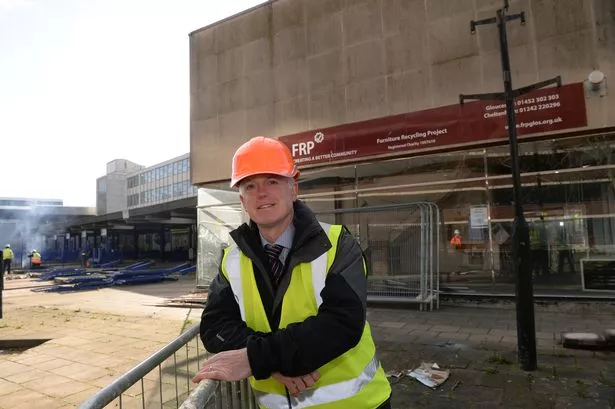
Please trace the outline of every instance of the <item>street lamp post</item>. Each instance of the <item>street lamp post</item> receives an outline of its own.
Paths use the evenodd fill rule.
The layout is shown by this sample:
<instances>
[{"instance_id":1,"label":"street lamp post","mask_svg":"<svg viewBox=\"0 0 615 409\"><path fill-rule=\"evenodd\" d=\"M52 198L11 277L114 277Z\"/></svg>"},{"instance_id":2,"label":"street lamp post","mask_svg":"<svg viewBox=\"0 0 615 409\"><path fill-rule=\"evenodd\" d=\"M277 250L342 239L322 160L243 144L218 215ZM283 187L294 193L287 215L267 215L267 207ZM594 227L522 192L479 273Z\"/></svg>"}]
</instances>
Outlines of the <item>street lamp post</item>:
<instances>
[{"instance_id":1,"label":"street lamp post","mask_svg":"<svg viewBox=\"0 0 615 409\"><path fill-rule=\"evenodd\" d=\"M508 0L504 0L503 8L497 10L496 17L470 22L471 33L474 34L477 26L492 24L497 24L500 47L504 92L482 94L460 95L460 103L463 104L465 100L505 100L507 119L508 133L512 165L513 195L515 216L513 226L513 254L512 261L516 284L517 347L518 357L521 368L527 371L534 371L537 366L535 324L533 300L533 289L529 242L529 228L524 216L521 183L514 101L516 97L553 84L562 85L560 76L515 90L512 85L510 62L508 48L506 24L510 21L520 20L521 24L525 25L525 16L524 12L508 15Z\"/></svg>"}]
</instances>

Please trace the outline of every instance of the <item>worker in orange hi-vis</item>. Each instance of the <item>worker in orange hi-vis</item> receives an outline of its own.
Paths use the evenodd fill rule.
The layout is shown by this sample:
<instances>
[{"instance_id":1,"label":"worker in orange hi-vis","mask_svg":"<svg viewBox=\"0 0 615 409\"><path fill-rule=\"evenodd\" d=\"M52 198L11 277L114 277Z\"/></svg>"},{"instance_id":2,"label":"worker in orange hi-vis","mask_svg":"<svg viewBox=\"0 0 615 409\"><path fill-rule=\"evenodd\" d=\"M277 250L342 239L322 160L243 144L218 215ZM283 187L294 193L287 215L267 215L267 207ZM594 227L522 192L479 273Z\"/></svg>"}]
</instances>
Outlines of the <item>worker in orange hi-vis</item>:
<instances>
[{"instance_id":1,"label":"worker in orange hi-vis","mask_svg":"<svg viewBox=\"0 0 615 409\"><path fill-rule=\"evenodd\" d=\"M462 238L459 230L455 228L454 233L454 234L450 241L450 245L452 249L457 250L463 249L462 248Z\"/></svg>"},{"instance_id":2,"label":"worker in orange hi-vis","mask_svg":"<svg viewBox=\"0 0 615 409\"><path fill-rule=\"evenodd\" d=\"M463 255L463 240L459 230L455 228L453 236L450 240L450 244L449 251L453 259L453 274L459 274L461 271Z\"/></svg>"},{"instance_id":3,"label":"worker in orange hi-vis","mask_svg":"<svg viewBox=\"0 0 615 409\"><path fill-rule=\"evenodd\" d=\"M42 262L41 254L35 249L34 248L28 257L31 259L31 268L33 269L37 269L41 268L41 260Z\"/></svg>"}]
</instances>

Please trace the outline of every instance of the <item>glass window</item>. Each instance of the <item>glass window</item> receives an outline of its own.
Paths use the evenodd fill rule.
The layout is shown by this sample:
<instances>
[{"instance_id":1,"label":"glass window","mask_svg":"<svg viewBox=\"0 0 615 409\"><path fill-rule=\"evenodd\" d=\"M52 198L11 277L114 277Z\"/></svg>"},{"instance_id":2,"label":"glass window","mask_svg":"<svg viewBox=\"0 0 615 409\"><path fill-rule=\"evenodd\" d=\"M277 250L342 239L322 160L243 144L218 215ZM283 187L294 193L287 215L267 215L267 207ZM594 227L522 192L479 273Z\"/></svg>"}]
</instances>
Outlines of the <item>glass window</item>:
<instances>
[{"instance_id":1,"label":"glass window","mask_svg":"<svg viewBox=\"0 0 615 409\"><path fill-rule=\"evenodd\" d=\"M127 180L127 186L129 189L134 187L135 185L135 177L129 177Z\"/></svg>"},{"instance_id":2,"label":"glass window","mask_svg":"<svg viewBox=\"0 0 615 409\"><path fill-rule=\"evenodd\" d=\"M323 169L304 172L300 181L300 195L324 221L343 222L357 235L376 268L376 274L404 274L401 260L416 249L411 243L419 238L410 235L421 218L407 212L374 211L335 214L333 210L393 206L427 201L437 205L440 222L439 264L442 281L475 290L498 284L512 293L514 280L511 266L514 211L510 153L508 145L484 149L460 151ZM556 138L519 143L523 207L530 230L530 246L532 254L532 273L536 289L580 287L580 269L583 258L615 258L615 134L567 138ZM463 245L452 250L450 241L458 229Z\"/></svg>"},{"instance_id":3,"label":"glass window","mask_svg":"<svg viewBox=\"0 0 615 409\"><path fill-rule=\"evenodd\" d=\"M136 206L139 204L139 195L137 194L132 194L134 195L129 195L127 199L127 204L129 207Z\"/></svg>"}]
</instances>

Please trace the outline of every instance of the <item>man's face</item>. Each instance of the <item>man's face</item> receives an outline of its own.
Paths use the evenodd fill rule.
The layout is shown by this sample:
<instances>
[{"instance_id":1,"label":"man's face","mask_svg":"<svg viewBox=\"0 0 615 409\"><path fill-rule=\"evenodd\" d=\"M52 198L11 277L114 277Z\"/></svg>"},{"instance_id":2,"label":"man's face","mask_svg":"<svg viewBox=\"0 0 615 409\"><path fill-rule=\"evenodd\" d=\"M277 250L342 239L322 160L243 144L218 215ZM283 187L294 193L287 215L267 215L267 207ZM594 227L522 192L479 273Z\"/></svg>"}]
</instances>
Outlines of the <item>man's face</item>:
<instances>
[{"instance_id":1,"label":"man's face","mask_svg":"<svg viewBox=\"0 0 615 409\"><path fill-rule=\"evenodd\" d=\"M292 179L275 175L258 175L241 180L239 188L241 202L250 219L260 227L271 228L286 222L292 217L293 203L297 197L298 188L296 183Z\"/></svg>"}]
</instances>

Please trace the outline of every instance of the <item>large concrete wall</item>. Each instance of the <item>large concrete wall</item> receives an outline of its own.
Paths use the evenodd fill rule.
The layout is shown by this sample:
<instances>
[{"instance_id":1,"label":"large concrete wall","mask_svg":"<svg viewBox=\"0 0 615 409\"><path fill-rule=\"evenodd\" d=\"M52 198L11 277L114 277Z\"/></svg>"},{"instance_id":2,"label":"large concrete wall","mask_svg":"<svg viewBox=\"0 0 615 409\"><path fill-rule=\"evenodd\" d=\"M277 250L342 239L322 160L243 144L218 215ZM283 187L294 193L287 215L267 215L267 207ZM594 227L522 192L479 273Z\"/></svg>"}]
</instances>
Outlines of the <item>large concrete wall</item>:
<instances>
[{"instance_id":1,"label":"large concrete wall","mask_svg":"<svg viewBox=\"0 0 615 409\"><path fill-rule=\"evenodd\" d=\"M250 137L261 134L275 136L457 103L459 93L500 92L502 83L496 26L480 26L475 36L469 33L469 20L493 17L502 0L277 0L191 34L191 177L194 184L229 179L230 161L235 148ZM511 0L511 12L526 11L527 25L521 26L518 21L509 24L509 41L515 87L561 75L565 83L582 82L593 69L601 69L609 79L615 78L615 0ZM608 96L588 98L587 105L590 129L615 125L615 93L612 89Z\"/></svg>"},{"instance_id":2,"label":"large concrete wall","mask_svg":"<svg viewBox=\"0 0 615 409\"><path fill-rule=\"evenodd\" d=\"M126 183L126 176L119 174L109 174L97 179L97 195L96 214L101 215L111 213L125 209L127 206Z\"/></svg>"}]
</instances>

